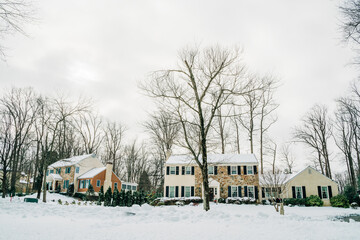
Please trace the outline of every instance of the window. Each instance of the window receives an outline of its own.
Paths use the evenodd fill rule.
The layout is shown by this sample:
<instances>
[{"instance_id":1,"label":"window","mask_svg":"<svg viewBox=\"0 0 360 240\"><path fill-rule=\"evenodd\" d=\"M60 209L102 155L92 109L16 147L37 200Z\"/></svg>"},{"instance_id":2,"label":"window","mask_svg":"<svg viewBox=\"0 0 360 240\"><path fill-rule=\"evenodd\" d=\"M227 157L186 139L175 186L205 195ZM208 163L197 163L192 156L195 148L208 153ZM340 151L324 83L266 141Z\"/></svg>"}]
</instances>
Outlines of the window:
<instances>
[{"instance_id":1,"label":"window","mask_svg":"<svg viewBox=\"0 0 360 240\"><path fill-rule=\"evenodd\" d=\"M131 190L131 185L127 185L127 189L130 190Z\"/></svg>"},{"instance_id":2,"label":"window","mask_svg":"<svg viewBox=\"0 0 360 240\"><path fill-rule=\"evenodd\" d=\"M86 183L85 188L88 188L90 183L90 180L85 180L85 185Z\"/></svg>"},{"instance_id":3,"label":"window","mask_svg":"<svg viewBox=\"0 0 360 240\"><path fill-rule=\"evenodd\" d=\"M321 187L321 192L322 198L326 198L324 199L328 198L328 187L324 186Z\"/></svg>"},{"instance_id":4,"label":"window","mask_svg":"<svg viewBox=\"0 0 360 240\"><path fill-rule=\"evenodd\" d=\"M169 187L170 191L169 196L170 198L174 198L175 196L175 187L173 186L171 186Z\"/></svg>"},{"instance_id":5,"label":"window","mask_svg":"<svg viewBox=\"0 0 360 240\"><path fill-rule=\"evenodd\" d=\"M231 189L231 196L233 197L237 197L238 195L238 191L236 190L238 190L237 186L232 186Z\"/></svg>"},{"instance_id":6,"label":"window","mask_svg":"<svg viewBox=\"0 0 360 240\"><path fill-rule=\"evenodd\" d=\"M271 188L265 188L265 198L270 198L271 196Z\"/></svg>"},{"instance_id":7,"label":"window","mask_svg":"<svg viewBox=\"0 0 360 240\"><path fill-rule=\"evenodd\" d=\"M185 169L185 174L187 175L191 175L191 166L186 166Z\"/></svg>"},{"instance_id":8,"label":"window","mask_svg":"<svg viewBox=\"0 0 360 240\"><path fill-rule=\"evenodd\" d=\"M46 171L46 176L50 175L49 174L49 170Z\"/></svg>"},{"instance_id":9,"label":"window","mask_svg":"<svg viewBox=\"0 0 360 240\"><path fill-rule=\"evenodd\" d=\"M134 191L138 190L136 188L136 186L132 186L132 190Z\"/></svg>"},{"instance_id":10,"label":"window","mask_svg":"<svg viewBox=\"0 0 360 240\"><path fill-rule=\"evenodd\" d=\"M101 181L99 180L97 180L96 186L99 187L100 187Z\"/></svg>"},{"instance_id":11,"label":"window","mask_svg":"<svg viewBox=\"0 0 360 240\"><path fill-rule=\"evenodd\" d=\"M79 173L79 167L76 167L76 173Z\"/></svg>"},{"instance_id":12,"label":"window","mask_svg":"<svg viewBox=\"0 0 360 240\"><path fill-rule=\"evenodd\" d=\"M57 168L59 169L56 169L56 174L61 174L61 168Z\"/></svg>"},{"instance_id":13,"label":"window","mask_svg":"<svg viewBox=\"0 0 360 240\"><path fill-rule=\"evenodd\" d=\"M299 199L303 198L302 195L303 197L302 191L302 187L295 187L296 198Z\"/></svg>"},{"instance_id":14,"label":"window","mask_svg":"<svg viewBox=\"0 0 360 240\"><path fill-rule=\"evenodd\" d=\"M122 190L126 190L126 184L122 184Z\"/></svg>"},{"instance_id":15,"label":"window","mask_svg":"<svg viewBox=\"0 0 360 240\"><path fill-rule=\"evenodd\" d=\"M217 195L217 188L215 188L214 191L214 195Z\"/></svg>"},{"instance_id":16,"label":"window","mask_svg":"<svg viewBox=\"0 0 360 240\"><path fill-rule=\"evenodd\" d=\"M53 174L54 172L53 168L51 171L50 169L50 173Z\"/></svg>"},{"instance_id":17,"label":"window","mask_svg":"<svg viewBox=\"0 0 360 240\"><path fill-rule=\"evenodd\" d=\"M170 175L175 175L176 173L176 167L170 167Z\"/></svg>"},{"instance_id":18,"label":"window","mask_svg":"<svg viewBox=\"0 0 360 240\"><path fill-rule=\"evenodd\" d=\"M253 198L254 198L254 187L252 186L248 186L248 197Z\"/></svg>"},{"instance_id":19,"label":"window","mask_svg":"<svg viewBox=\"0 0 360 240\"><path fill-rule=\"evenodd\" d=\"M114 189L117 189L118 185L119 184L115 182L114 185Z\"/></svg>"},{"instance_id":20,"label":"window","mask_svg":"<svg viewBox=\"0 0 360 240\"><path fill-rule=\"evenodd\" d=\"M185 193L184 196L187 197L191 197L191 187L187 187L186 185L185 189Z\"/></svg>"},{"instance_id":21,"label":"window","mask_svg":"<svg viewBox=\"0 0 360 240\"><path fill-rule=\"evenodd\" d=\"M63 188L66 189L68 188L69 184L69 180L64 180Z\"/></svg>"},{"instance_id":22,"label":"window","mask_svg":"<svg viewBox=\"0 0 360 240\"><path fill-rule=\"evenodd\" d=\"M231 173L232 175L236 175L237 173L237 166L231 166Z\"/></svg>"},{"instance_id":23,"label":"window","mask_svg":"<svg viewBox=\"0 0 360 240\"><path fill-rule=\"evenodd\" d=\"M71 167L67 167L65 170L65 174L67 174L71 172Z\"/></svg>"},{"instance_id":24,"label":"window","mask_svg":"<svg viewBox=\"0 0 360 240\"><path fill-rule=\"evenodd\" d=\"M214 166L209 166L208 168L208 172L209 176L211 173L213 176L214 172Z\"/></svg>"},{"instance_id":25,"label":"window","mask_svg":"<svg viewBox=\"0 0 360 240\"><path fill-rule=\"evenodd\" d=\"M247 175L251 175L254 174L253 167L254 166L247 166Z\"/></svg>"}]
</instances>

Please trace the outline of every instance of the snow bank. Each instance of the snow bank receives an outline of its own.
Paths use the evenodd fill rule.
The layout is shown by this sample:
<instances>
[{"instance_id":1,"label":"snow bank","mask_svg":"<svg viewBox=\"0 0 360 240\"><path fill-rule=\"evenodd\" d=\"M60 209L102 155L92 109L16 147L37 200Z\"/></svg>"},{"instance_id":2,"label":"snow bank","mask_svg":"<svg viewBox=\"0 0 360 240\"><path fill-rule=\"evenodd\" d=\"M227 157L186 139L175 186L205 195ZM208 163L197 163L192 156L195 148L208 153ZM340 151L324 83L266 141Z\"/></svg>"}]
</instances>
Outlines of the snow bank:
<instances>
[{"instance_id":1,"label":"snow bank","mask_svg":"<svg viewBox=\"0 0 360 240\"><path fill-rule=\"evenodd\" d=\"M197 206L171 206L153 207L148 205L128 207L106 207L96 206L60 205L54 202L36 204L32 203L24 203L21 199L11 202L7 199L0 199L0 239L25 239L29 240L38 239L125 239L219 239L344 239L359 239L360 233L360 223L356 222L349 223L334 221L334 217L352 214L360 214L360 210L325 207L285 207L285 216L281 216L275 211L273 206L253 205L247 205L211 204L210 212L204 212L201 203ZM56 200L61 197L65 201L71 202L72 198L56 194L49 194L48 199L52 198Z\"/></svg>"}]
</instances>

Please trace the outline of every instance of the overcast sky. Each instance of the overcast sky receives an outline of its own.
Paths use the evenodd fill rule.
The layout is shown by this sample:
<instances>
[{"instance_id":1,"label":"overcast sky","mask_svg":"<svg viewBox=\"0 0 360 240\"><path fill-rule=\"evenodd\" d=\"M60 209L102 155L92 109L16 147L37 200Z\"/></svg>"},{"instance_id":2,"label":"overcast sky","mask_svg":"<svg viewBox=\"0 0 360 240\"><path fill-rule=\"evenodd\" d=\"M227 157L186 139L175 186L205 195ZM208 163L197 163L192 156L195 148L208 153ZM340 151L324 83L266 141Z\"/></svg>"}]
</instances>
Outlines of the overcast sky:
<instances>
[{"instance_id":1,"label":"overcast sky","mask_svg":"<svg viewBox=\"0 0 360 240\"><path fill-rule=\"evenodd\" d=\"M323 0L304 0L300 1L278 0L257 1L253 0L241 1L195 1L191 0L171 1L71 1L67 0L59 1L42 0L35 2L38 20L36 24L27 25L25 29L29 37L19 35L9 36L2 42L7 48L7 62L0 62L0 89L31 86L41 93L52 94L60 91L73 96L85 95L94 99L101 114L110 119L120 121L129 127L128 137L135 138L142 133L139 123L145 119L150 108L148 99L141 94L137 87L137 82L143 80L150 71L171 67L176 64L178 50L188 44L200 43L204 46L218 43L224 46L238 45L244 49L244 60L251 70L261 73L271 73L279 77L282 85L276 95L280 106L278 110L279 122L273 127L272 136L280 142L290 140L292 128L299 123L300 118L316 103L325 104L334 109L334 100L345 93L351 81L357 78L358 73L355 68L348 66L353 57L353 51L341 41L339 1ZM302 164L306 164L308 152L300 153L306 148L299 148L297 156Z\"/></svg>"}]
</instances>

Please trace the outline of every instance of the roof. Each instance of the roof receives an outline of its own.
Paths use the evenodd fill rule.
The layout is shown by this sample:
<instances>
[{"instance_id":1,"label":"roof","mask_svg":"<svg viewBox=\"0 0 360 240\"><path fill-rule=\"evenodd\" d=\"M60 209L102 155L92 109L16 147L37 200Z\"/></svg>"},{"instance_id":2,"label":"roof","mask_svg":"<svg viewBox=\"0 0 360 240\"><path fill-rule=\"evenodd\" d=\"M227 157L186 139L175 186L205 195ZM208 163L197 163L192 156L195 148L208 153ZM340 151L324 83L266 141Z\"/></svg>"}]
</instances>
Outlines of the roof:
<instances>
[{"instance_id":1,"label":"roof","mask_svg":"<svg viewBox=\"0 0 360 240\"><path fill-rule=\"evenodd\" d=\"M58 174L49 174L49 177L53 178L55 180L62 180L63 178Z\"/></svg>"},{"instance_id":2,"label":"roof","mask_svg":"<svg viewBox=\"0 0 360 240\"><path fill-rule=\"evenodd\" d=\"M49 164L49 168L56 168L61 167L70 166L74 165L87 158L91 157L95 157L95 154L89 154L85 155L76 156L69 158L60 160L50 165Z\"/></svg>"},{"instance_id":3,"label":"roof","mask_svg":"<svg viewBox=\"0 0 360 240\"><path fill-rule=\"evenodd\" d=\"M208 154L208 163L215 164L239 164L239 163L243 164L248 163L257 164L258 162L254 154ZM196 163L192 155L174 155L169 157L169 158L166 162L166 164L196 164ZM201 154L199 158L201 162Z\"/></svg>"},{"instance_id":4,"label":"roof","mask_svg":"<svg viewBox=\"0 0 360 240\"><path fill-rule=\"evenodd\" d=\"M81 179L92 178L106 169L106 167L102 167L100 168L94 168L85 173L78 177L78 179Z\"/></svg>"},{"instance_id":5,"label":"roof","mask_svg":"<svg viewBox=\"0 0 360 240\"><path fill-rule=\"evenodd\" d=\"M302 170L297 173L292 175L291 178L290 178L286 181L288 182L293 179L298 175L303 172L307 169L309 168L317 172L323 176L336 183L337 183L337 182L328 177L315 169L313 167L309 166L306 167Z\"/></svg>"}]
</instances>

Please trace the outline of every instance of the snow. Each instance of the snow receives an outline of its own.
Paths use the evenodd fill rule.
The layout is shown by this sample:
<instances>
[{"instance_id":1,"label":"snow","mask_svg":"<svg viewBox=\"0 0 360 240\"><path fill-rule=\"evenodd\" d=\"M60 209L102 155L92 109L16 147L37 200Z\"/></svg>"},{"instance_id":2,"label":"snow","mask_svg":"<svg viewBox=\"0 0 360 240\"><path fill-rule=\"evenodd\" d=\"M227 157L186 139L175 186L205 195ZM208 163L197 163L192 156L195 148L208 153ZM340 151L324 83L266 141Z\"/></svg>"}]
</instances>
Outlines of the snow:
<instances>
[{"instance_id":1,"label":"snow","mask_svg":"<svg viewBox=\"0 0 360 240\"><path fill-rule=\"evenodd\" d=\"M77 178L80 179L92 178L106 169L106 167L103 167L99 168L94 168L85 173L79 177Z\"/></svg>"},{"instance_id":2,"label":"snow","mask_svg":"<svg viewBox=\"0 0 360 240\"><path fill-rule=\"evenodd\" d=\"M208 163L213 164L257 164L258 162L254 154L208 154ZM192 155L173 155L169 157L169 159L165 162L168 164L197 164L194 160ZM202 160L200 154L199 158L200 162Z\"/></svg>"},{"instance_id":3,"label":"snow","mask_svg":"<svg viewBox=\"0 0 360 240\"><path fill-rule=\"evenodd\" d=\"M349 223L345 222L335 221L335 217L353 214L360 214L360 210L325 207L285 207L285 215L281 216L275 211L273 206L251 205L211 204L211 210L207 212L203 211L202 204L195 206L170 206L152 207L148 205L128 207L105 207L93 205L58 205L57 200L72 202L72 198L53 193L55 194L48 194L46 198L56 200L55 202L41 203L24 203L22 198L15 198L11 203L9 198L0 199L0 238L9 240L16 239L38 240L47 239L129 239L243 239L353 239L359 239L360 233L360 223L353 221Z\"/></svg>"},{"instance_id":4,"label":"snow","mask_svg":"<svg viewBox=\"0 0 360 240\"><path fill-rule=\"evenodd\" d=\"M54 180L62 180L63 178L58 174L48 174L50 175L46 178L52 178Z\"/></svg>"},{"instance_id":5,"label":"snow","mask_svg":"<svg viewBox=\"0 0 360 240\"><path fill-rule=\"evenodd\" d=\"M76 164L85 159L90 157L95 156L92 154L89 154L85 155L76 156L69 158L60 160L50 165L49 164L49 168L55 168L69 166Z\"/></svg>"}]
</instances>

